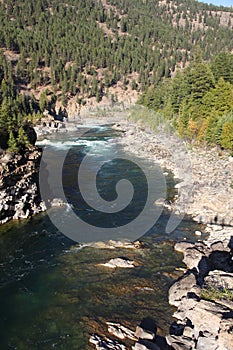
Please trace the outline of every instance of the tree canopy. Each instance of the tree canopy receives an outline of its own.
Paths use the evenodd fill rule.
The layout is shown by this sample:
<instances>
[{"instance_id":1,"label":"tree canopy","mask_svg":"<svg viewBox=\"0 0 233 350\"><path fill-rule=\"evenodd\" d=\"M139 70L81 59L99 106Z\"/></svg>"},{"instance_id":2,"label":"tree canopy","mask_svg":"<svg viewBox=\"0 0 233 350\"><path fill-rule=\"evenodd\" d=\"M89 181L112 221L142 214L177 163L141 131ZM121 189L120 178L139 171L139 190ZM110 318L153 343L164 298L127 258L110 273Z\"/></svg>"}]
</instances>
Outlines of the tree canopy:
<instances>
[{"instance_id":1,"label":"tree canopy","mask_svg":"<svg viewBox=\"0 0 233 350\"><path fill-rule=\"evenodd\" d=\"M178 71L173 80L170 80L169 89L166 95L163 94L164 87L168 85L167 81L150 89L141 96L139 102L159 112L168 118L173 119L173 122L181 136L190 139L196 139L207 142L209 144L218 144L224 148L233 149L232 131L233 123L233 85L230 78L233 72L233 65L226 67L226 63L232 60L233 55L229 53L221 53L213 59L211 65L202 61L194 59L186 69L182 72ZM224 60L220 59L224 56Z\"/></svg>"}]
</instances>

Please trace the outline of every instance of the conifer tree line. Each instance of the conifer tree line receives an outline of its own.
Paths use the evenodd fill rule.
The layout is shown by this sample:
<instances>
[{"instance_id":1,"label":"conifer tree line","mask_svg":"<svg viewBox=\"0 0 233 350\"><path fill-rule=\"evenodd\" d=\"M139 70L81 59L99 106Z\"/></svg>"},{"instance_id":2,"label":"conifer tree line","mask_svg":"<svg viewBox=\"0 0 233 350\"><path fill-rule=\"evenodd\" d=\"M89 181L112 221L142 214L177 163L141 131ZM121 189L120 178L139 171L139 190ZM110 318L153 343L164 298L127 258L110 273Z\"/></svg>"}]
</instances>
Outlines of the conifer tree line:
<instances>
[{"instance_id":1,"label":"conifer tree line","mask_svg":"<svg viewBox=\"0 0 233 350\"><path fill-rule=\"evenodd\" d=\"M229 8L222 8L228 21L223 24L219 8L192 0L167 0L163 2L156 0L68 0L64 2L56 0L1 0L0 5L0 81L1 85L0 106L0 128L6 128L16 138L14 130L19 128L35 114L42 113L45 108L53 111L57 99L66 107L69 97L75 97L78 104L85 104L88 98L94 97L98 103L104 95L108 95L109 88L120 82L125 90L132 89L142 92L147 91L149 87L156 86L172 76L178 67L185 68L191 59L193 48L199 45L202 50L204 60L209 61L216 52L232 51L233 34L232 30L233 20L233 10ZM40 100L36 101L33 93L43 88L47 87L40 96ZM27 91L24 97L22 90ZM13 54L10 59L8 53Z\"/></svg>"},{"instance_id":2,"label":"conifer tree line","mask_svg":"<svg viewBox=\"0 0 233 350\"><path fill-rule=\"evenodd\" d=\"M0 51L0 148L7 148L7 144L10 151L14 152L18 152L26 147L31 147L26 133L34 115L38 109L38 104L36 100L31 97L18 93L12 66L11 62L7 61L4 55Z\"/></svg>"},{"instance_id":3,"label":"conifer tree line","mask_svg":"<svg viewBox=\"0 0 233 350\"><path fill-rule=\"evenodd\" d=\"M126 77L134 72L138 73L137 81L133 83L134 88L138 87L143 91L150 85L158 82L165 77L169 77L179 62L183 67L190 58L193 46L200 45L203 51L204 59L209 59L213 54L224 49L228 51L232 49L232 39L233 11L229 13L232 19L227 26L220 26L220 18L214 7L198 3L194 0L174 1L167 0L166 5L161 5L158 0L106 0L108 7L104 6L100 0L68 0L64 2L56 0L33 0L21 1L3 0L0 4L0 47L20 53L20 58L15 64L16 75L34 89L41 85L51 84L54 93L61 89L64 104L67 94L85 96L98 96L100 100L106 89L120 80L124 83L126 89L131 82ZM112 34L106 33L100 25L105 25ZM97 75L98 68L103 71L101 79ZM201 26L194 27L195 20Z\"/></svg>"},{"instance_id":4,"label":"conifer tree line","mask_svg":"<svg viewBox=\"0 0 233 350\"><path fill-rule=\"evenodd\" d=\"M168 79L151 88L140 97L139 102L144 105L159 112L172 121L181 136L190 140L197 139L202 142L212 145L217 144L224 148L229 149L233 152L233 54L224 52L218 55L209 63L203 62L200 50L197 50L189 66L182 71L177 71L173 80Z\"/></svg>"}]
</instances>

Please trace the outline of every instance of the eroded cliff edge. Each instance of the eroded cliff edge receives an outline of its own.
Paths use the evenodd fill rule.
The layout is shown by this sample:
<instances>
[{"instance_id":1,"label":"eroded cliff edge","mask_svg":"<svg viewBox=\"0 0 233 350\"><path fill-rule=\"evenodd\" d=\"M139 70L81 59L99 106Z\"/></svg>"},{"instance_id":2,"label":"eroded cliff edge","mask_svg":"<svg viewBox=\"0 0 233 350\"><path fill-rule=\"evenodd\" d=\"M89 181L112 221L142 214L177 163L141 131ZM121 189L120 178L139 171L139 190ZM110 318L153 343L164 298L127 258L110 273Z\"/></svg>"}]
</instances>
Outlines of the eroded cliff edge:
<instances>
[{"instance_id":1,"label":"eroded cliff edge","mask_svg":"<svg viewBox=\"0 0 233 350\"><path fill-rule=\"evenodd\" d=\"M11 153L1 150L0 153L0 225L12 219L20 219L27 218L44 210L46 210L42 201L41 201L39 189L39 169L42 152L39 148L33 146L32 148L18 154Z\"/></svg>"}]
</instances>

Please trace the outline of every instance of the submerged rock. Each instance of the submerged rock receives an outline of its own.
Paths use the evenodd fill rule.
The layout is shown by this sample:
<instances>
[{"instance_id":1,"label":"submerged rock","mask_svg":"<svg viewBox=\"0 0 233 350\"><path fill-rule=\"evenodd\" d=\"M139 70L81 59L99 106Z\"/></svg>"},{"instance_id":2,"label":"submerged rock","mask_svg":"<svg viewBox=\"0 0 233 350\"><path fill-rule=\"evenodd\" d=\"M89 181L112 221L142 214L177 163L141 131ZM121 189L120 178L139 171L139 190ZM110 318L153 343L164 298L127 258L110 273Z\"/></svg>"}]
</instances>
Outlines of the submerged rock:
<instances>
[{"instance_id":1,"label":"submerged rock","mask_svg":"<svg viewBox=\"0 0 233 350\"><path fill-rule=\"evenodd\" d=\"M114 259L110 259L109 262L101 264L98 265L104 266L110 268L117 268L115 267L124 268L133 268L135 267L135 263L136 262L121 258L112 258Z\"/></svg>"},{"instance_id":2,"label":"submerged rock","mask_svg":"<svg viewBox=\"0 0 233 350\"><path fill-rule=\"evenodd\" d=\"M60 207L65 206L68 204L66 203L61 199L59 198L54 198L51 202L51 207Z\"/></svg>"},{"instance_id":3,"label":"submerged rock","mask_svg":"<svg viewBox=\"0 0 233 350\"><path fill-rule=\"evenodd\" d=\"M101 241L88 243L86 244L87 246L99 249L114 249L118 248L131 249L138 249L145 248L145 244L143 242L139 241L131 242L126 240L118 241L112 240L108 240L110 241Z\"/></svg>"}]
</instances>

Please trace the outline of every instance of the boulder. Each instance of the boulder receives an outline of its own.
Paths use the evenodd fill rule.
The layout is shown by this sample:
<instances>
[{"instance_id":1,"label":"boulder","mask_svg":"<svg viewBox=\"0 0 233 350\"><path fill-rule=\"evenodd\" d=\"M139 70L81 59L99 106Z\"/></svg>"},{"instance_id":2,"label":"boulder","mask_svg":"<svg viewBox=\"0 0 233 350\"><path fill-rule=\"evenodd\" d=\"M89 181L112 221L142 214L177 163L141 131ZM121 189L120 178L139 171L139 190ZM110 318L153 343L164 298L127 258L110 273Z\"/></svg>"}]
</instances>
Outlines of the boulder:
<instances>
[{"instance_id":1,"label":"boulder","mask_svg":"<svg viewBox=\"0 0 233 350\"><path fill-rule=\"evenodd\" d=\"M139 326L137 326L136 329L135 333L135 337L143 339L153 340L155 336L155 333L154 333L150 331L145 330Z\"/></svg>"},{"instance_id":2,"label":"boulder","mask_svg":"<svg viewBox=\"0 0 233 350\"><path fill-rule=\"evenodd\" d=\"M205 257L205 253L201 250L195 247L190 247L185 250L184 255L183 261L187 266L190 269L197 268L199 271L199 267L198 267L201 260Z\"/></svg>"},{"instance_id":3,"label":"boulder","mask_svg":"<svg viewBox=\"0 0 233 350\"><path fill-rule=\"evenodd\" d=\"M215 350L219 349L217 340L215 336L210 336L212 335L206 334L208 335L204 337L204 336L199 337L197 341L196 348L198 350Z\"/></svg>"},{"instance_id":4,"label":"boulder","mask_svg":"<svg viewBox=\"0 0 233 350\"><path fill-rule=\"evenodd\" d=\"M195 348L195 343L193 340L187 339L186 338L182 336L169 335L166 337L167 343L173 348L171 349L178 350L190 350Z\"/></svg>"},{"instance_id":5,"label":"boulder","mask_svg":"<svg viewBox=\"0 0 233 350\"><path fill-rule=\"evenodd\" d=\"M233 348L233 316L231 312L231 314L232 316L228 318L222 320L220 326L220 330L218 336L218 343L219 345L218 350L232 350Z\"/></svg>"},{"instance_id":6,"label":"boulder","mask_svg":"<svg viewBox=\"0 0 233 350\"><path fill-rule=\"evenodd\" d=\"M161 348L155 343L148 340L141 340L138 342L133 346L132 345L132 350L161 350Z\"/></svg>"},{"instance_id":7,"label":"boulder","mask_svg":"<svg viewBox=\"0 0 233 350\"><path fill-rule=\"evenodd\" d=\"M128 328L124 326L119 323L117 323L107 322L108 328L108 332L116 337L120 339L124 339L128 338L128 339L136 341L137 339L135 336L133 331Z\"/></svg>"},{"instance_id":8,"label":"boulder","mask_svg":"<svg viewBox=\"0 0 233 350\"><path fill-rule=\"evenodd\" d=\"M195 233L196 236L201 236L202 234L202 232L198 230L196 230Z\"/></svg>"},{"instance_id":9,"label":"boulder","mask_svg":"<svg viewBox=\"0 0 233 350\"><path fill-rule=\"evenodd\" d=\"M184 255L183 261L189 269L194 269L194 268L201 272L201 275L204 275L208 273L209 269L210 269L209 264L207 259L211 251L203 242L198 242L194 244L192 243L184 242L180 242L175 245L175 250L176 250L183 253Z\"/></svg>"},{"instance_id":10,"label":"boulder","mask_svg":"<svg viewBox=\"0 0 233 350\"><path fill-rule=\"evenodd\" d=\"M117 342L108 338L103 338L97 335L98 334L94 334L89 338L89 342L95 346L97 350L126 350L126 349L125 345Z\"/></svg>"},{"instance_id":11,"label":"boulder","mask_svg":"<svg viewBox=\"0 0 233 350\"><path fill-rule=\"evenodd\" d=\"M188 293L193 293L197 295L201 294L200 293L200 288L201 287L197 286L196 278L195 274L191 272L192 273L188 273L181 277L178 281L173 284L169 290L169 302L170 304L178 307L179 306L182 299L188 295Z\"/></svg>"},{"instance_id":12,"label":"boulder","mask_svg":"<svg viewBox=\"0 0 233 350\"><path fill-rule=\"evenodd\" d=\"M194 329L188 326L186 326L183 331L183 336L187 338L193 339L195 338Z\"/></svg>"},{"instance_id":13,"label":"boulder","mask_svg":"<svg viewBox=\"0 0 233 350\"><path fill-rule=\"evenodd\" d=\"M230 248L228 246L228 241L229 243L228 239L226 242L222 241L216 241L212 243L210 247L213 253L214 250L215 251L225 251L230 252Z\"/></svg>"},{"instance_id":14,"label":"boulder","mask_svg":"<svg viewBox=\"0 0 233 350\"><path fill-rule=\"evenodd\" d=\"M188 319L193 326L195 336L197 337L199 333L207 332L212 335L217 335L219 331L222 318L225 313L229 312L229 309L221 305L217 304L213 302L202 300L198 301L194 299L190 299L184 298L181 302L178 309L175 313L174 316L179 319L182 320Z\"/></svg>"},{"instance_id":15,"label":"boulder","mask_svg":"<svg viewBox=\"0 0 233 350\"><path fill-rule=\"evenodd\" d=\"M66 206L67 202L66 204L61 198L54 198L51 202L51 207L59 207Z\"/></svg>"},{"instance_id":16,"label":"boulder","mask_svg":"<svg viewBox=\"0 0 233 350\"><path fill-rule=\"evenodd\" d=\"M205 277L205 283L207 283L209 285L216 287L220 289L226 288L232 290L233 292L233 273L230 273L218 270L214 270L209 272L208 276Z\"/></svg>"},{"instance_id":17,"label":"boulder","mask_svg":"<svg viewBox=\"0 0 233 350\"><path fill-rule=\"evenodd\" d=\"M136 327L135 335L137 338L153 340L155 338L157 331L157 327L156 323L154 319L150 317L146 317L144 318L143 318L139 326Z\"/></svg>"},{"instance_id":18,"label":"boulder","mask_svg":"<svg viewBox=\"0 0 233 350\"><path fill-rule=\"evenodd\" d=\"M193 243L185 242L179 242L175 244L174 249L179 252L183 253L189 248L193 247L194 245Z\"/></svg>"}]
</instances>

